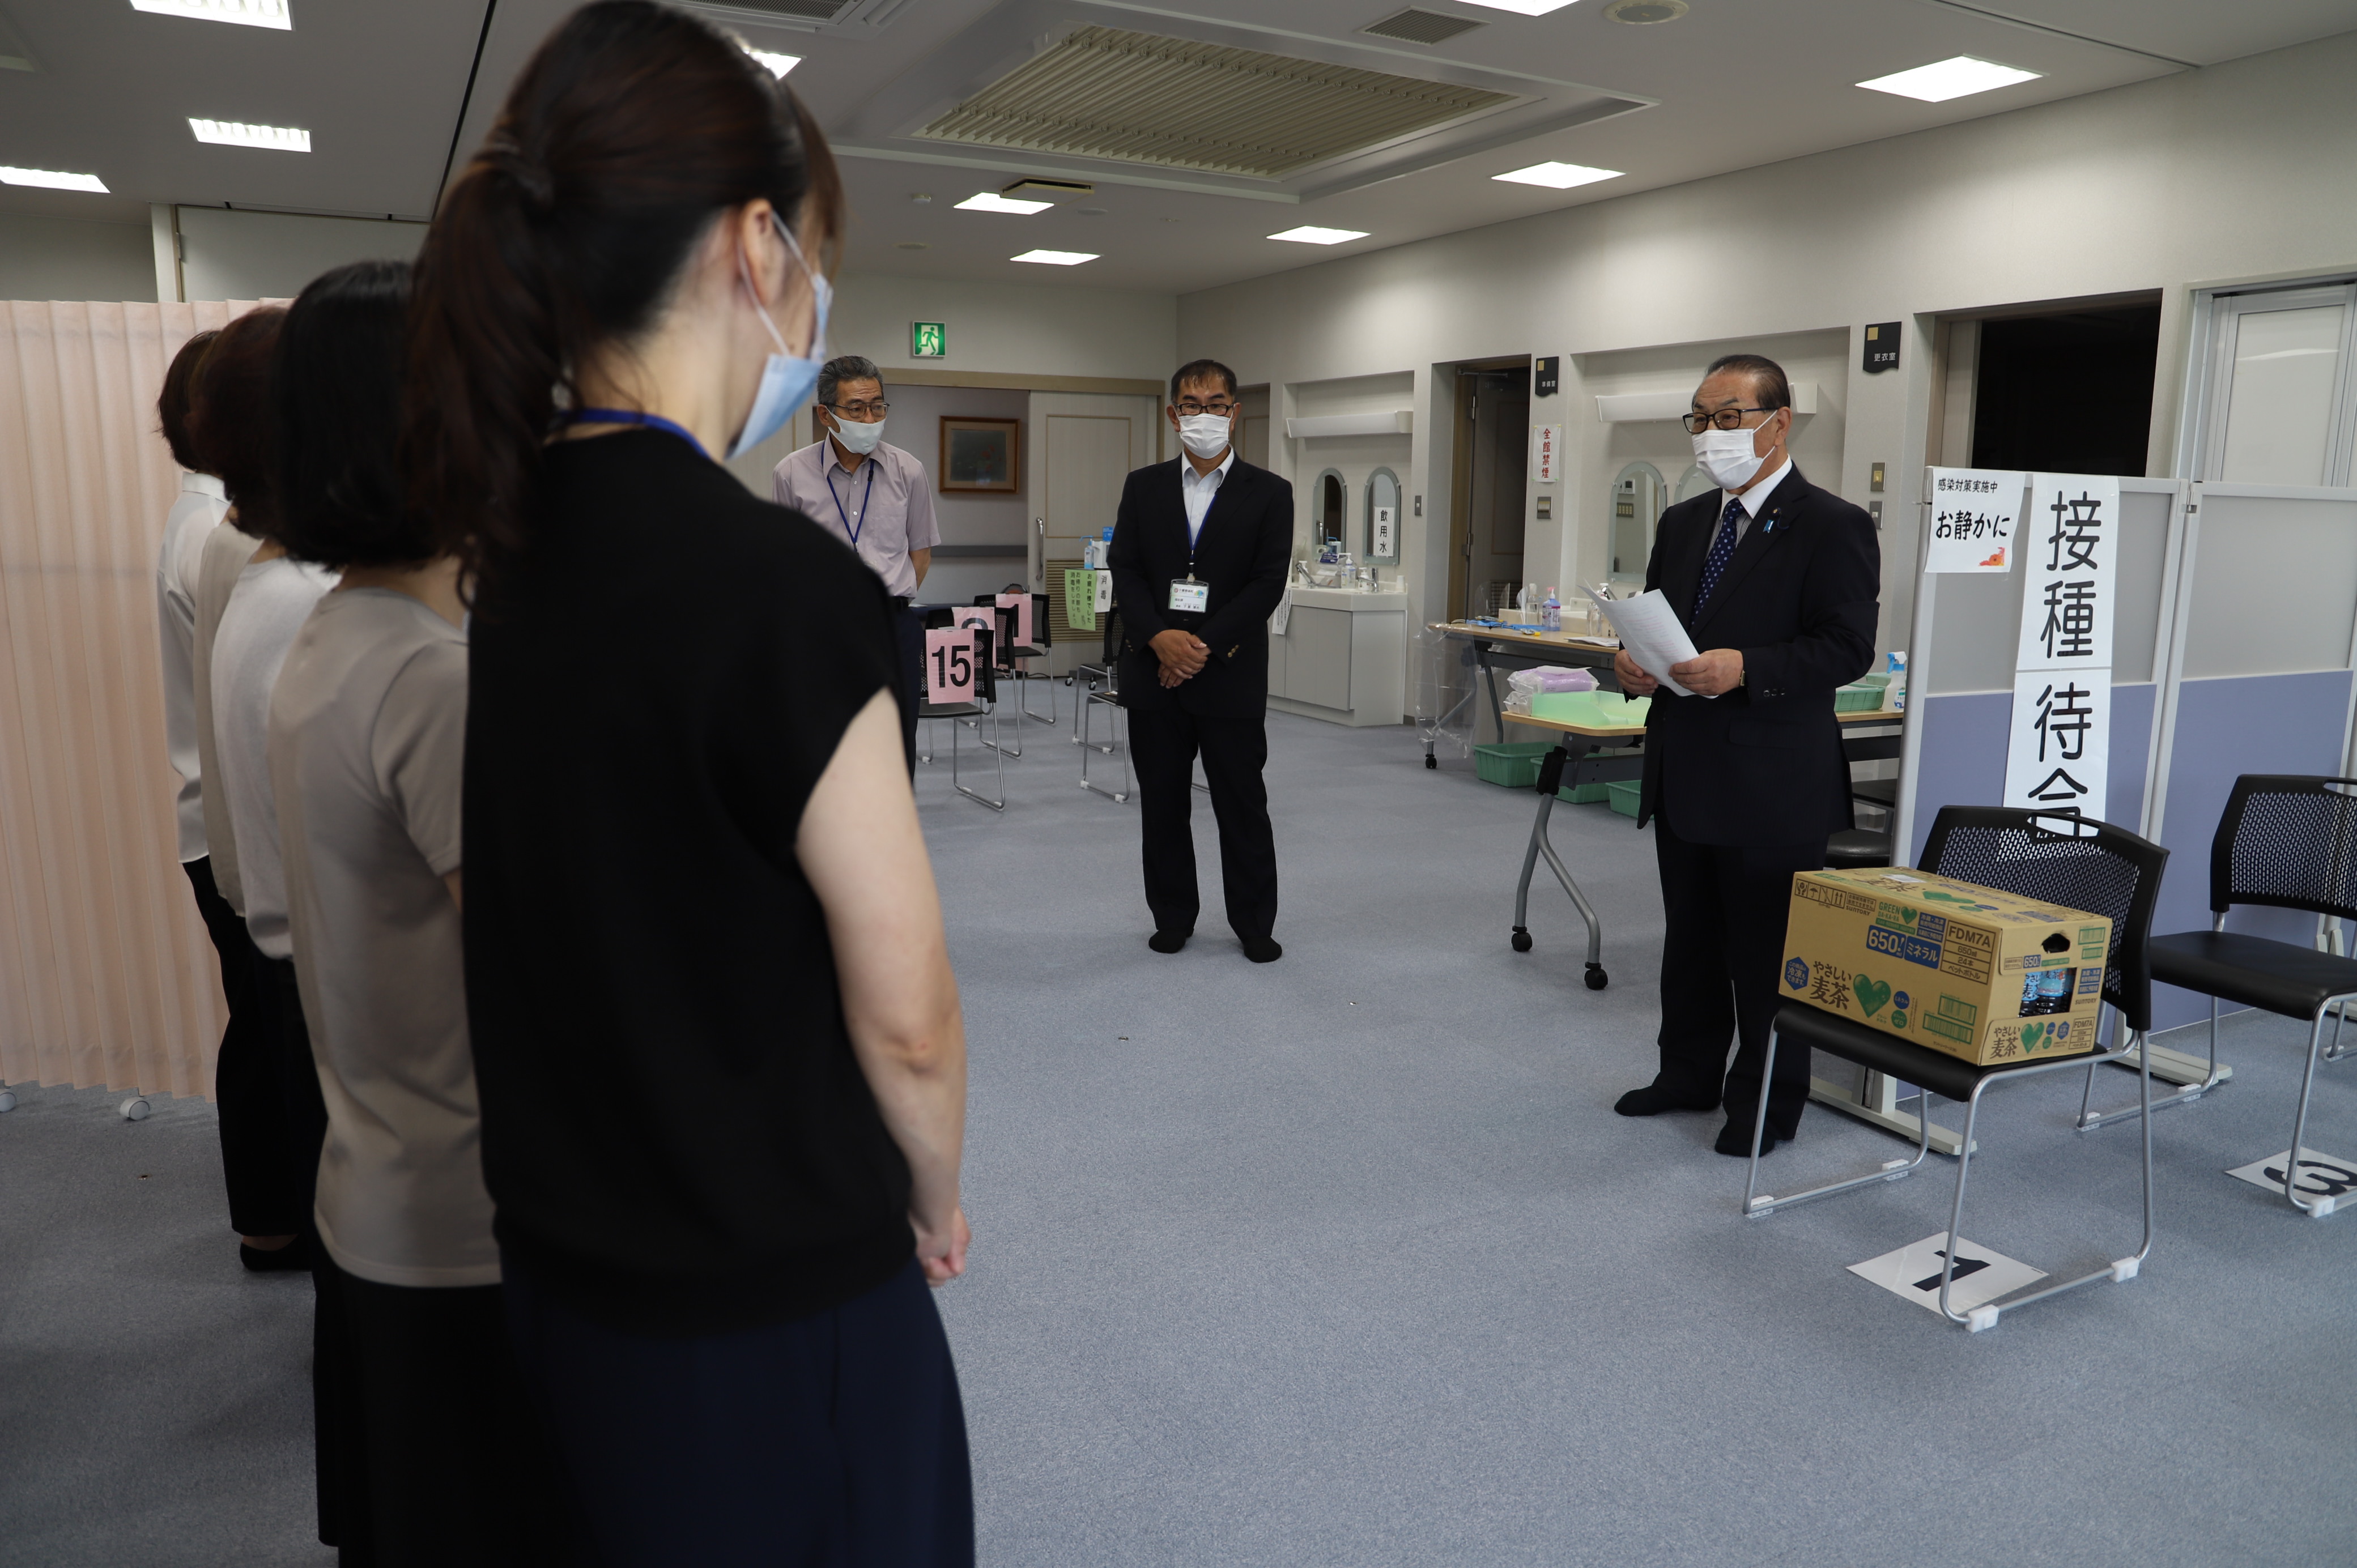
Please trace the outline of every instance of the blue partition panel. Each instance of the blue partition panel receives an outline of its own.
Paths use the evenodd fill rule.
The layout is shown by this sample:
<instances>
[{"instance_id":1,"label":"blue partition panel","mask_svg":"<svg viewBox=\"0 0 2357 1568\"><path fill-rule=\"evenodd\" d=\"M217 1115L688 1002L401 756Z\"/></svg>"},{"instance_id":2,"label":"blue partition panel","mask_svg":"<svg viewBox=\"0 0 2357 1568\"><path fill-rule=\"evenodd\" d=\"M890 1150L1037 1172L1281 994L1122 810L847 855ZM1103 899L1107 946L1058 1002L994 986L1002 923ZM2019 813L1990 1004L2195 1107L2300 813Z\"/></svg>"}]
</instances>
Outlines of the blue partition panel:
<instances>
[{"instance_id":1,"label":"blue partition panel","mask_svg":"<svg viewBox=\"0 0 2357 1568\"><path fill-rule=\"evenodd\" d=\"M2155 918L2155 933L2209 929L2210 850L2234 779L2244 773L2339 775L2341 769L2352 675L2348 670L2185 680L2180 682L2170 754L2164 820L2156 837L2172 852ZM2315 918L2291 910L2240 909L2229 918L2229 929L2307 945L2314 939ZM2163 1029L2208 1018L2209 998L2171 986L2156 986L2155 1028Z\"/></svg>"},{"instance_id":2,"label":"blue partition panel","mask_svg":"<svg viewBox=\"0 0 2357 1568\"><path fill-rule=\"evenodd\" d=\"M2011 693L1985 692L1927 698L1910 711L1910 723L1922 729L1914 789L1917 812L1906 864L1918 865L1939 808L1947 804L1994 805L2002 803ZM2135 830L2141 819L2146 791L2146 768L2158 688L2148 682L2113 687L2113 728L2108 762L2105 820Z\"/></svg>"}]
</instances>

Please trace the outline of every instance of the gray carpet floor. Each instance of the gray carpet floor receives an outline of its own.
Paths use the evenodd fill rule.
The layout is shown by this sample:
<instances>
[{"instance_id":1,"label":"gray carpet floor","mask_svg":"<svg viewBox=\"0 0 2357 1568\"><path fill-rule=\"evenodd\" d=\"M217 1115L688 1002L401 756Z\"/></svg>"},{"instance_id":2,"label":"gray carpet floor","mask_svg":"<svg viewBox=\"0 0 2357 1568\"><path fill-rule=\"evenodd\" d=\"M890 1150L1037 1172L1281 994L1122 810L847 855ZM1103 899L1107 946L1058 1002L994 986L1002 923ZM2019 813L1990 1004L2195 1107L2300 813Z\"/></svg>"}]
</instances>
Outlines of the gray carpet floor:
<instances>
[{"instance_id":1,"label":"gray carpet floor","mask_svg":"<svg viewBox=\"0 0 2357 1568\"><path fill-rule=\"evenodd\" d=\"M1600 807L1559 810L1557 841L1605 918L1609 990L1581 987L1578 918L1550 884L1534 893L1534 953L1509 950L1511 897L1532 797L1479 784L1462 763L1426 772L1409 729L1351 731L1272 714L1269 779L1284 882L1281 963L1246 963L1217 909L1216 841L1198 796L1207 914L1186 952L1152 955L1136 881L1136 810L1081 791L1067 728L1028 728L1002 816L950 794L945 755L919 779L966 1007L974 1065L968 1185L974 1268L941 1295L968 1402L983 1562L993 1564L1683 1564L2357 1563L2357 1300L2351 1290L2357 1214L2313 1223L2223 1171L2287 1145L2302 1033L2249 1015L2229 1021L2231 1086L2156 1121L2162 1235L2141 1278L2039 1305L1975 1337L1846 1273L1846 1266L1944 1228L1952 1168L1756 1221L1739 1217L1742 1165L1710 1152L1717 1117L1615 1118L1612 1099L1651 1076L1660 954L1660 908L1647 837ZM306 1283L243 1275L225 1231L211 1111L162 1099L146 1122L122 1122L110 1094L33 1089L0 1123L0 1564L310 1564ZM1996 1096L1975 1167L1967 1237L2058 1274L2134 1251L2135 1128L2075 1136L2076 1074ZM1779 1190L1899 1155L1897 1141L1818 1107L1767 1168ZM2310 1146L2357 1155L2357 1065L2325 1073ZM2135 1079L2106 1069L2098 1094L2123 1101Z\"/></svg>"}]
</instances>

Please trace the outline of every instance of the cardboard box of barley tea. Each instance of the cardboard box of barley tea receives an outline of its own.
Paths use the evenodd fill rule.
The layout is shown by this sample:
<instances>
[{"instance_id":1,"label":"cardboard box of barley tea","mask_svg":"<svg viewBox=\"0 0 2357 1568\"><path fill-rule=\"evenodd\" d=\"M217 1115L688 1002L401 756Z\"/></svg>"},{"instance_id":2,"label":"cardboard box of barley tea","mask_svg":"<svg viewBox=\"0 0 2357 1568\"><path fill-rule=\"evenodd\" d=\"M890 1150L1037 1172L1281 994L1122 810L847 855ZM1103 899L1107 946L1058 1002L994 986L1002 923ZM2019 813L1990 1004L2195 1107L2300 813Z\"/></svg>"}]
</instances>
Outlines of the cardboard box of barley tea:
<instances>
[{"instance_id":1,"label":"cardboard box of barley tea","mask_svg":"<svg viewBox=\"0 0 2357 1568\"><path fill-rule=\"evenodd\" d=\"M1979 1066L2073 1054L2093 1049L2112 926L2107 918L1918 871L1875 868L1797 873L1789 913L1781 994Z\"/></svg>"}]
</instances>

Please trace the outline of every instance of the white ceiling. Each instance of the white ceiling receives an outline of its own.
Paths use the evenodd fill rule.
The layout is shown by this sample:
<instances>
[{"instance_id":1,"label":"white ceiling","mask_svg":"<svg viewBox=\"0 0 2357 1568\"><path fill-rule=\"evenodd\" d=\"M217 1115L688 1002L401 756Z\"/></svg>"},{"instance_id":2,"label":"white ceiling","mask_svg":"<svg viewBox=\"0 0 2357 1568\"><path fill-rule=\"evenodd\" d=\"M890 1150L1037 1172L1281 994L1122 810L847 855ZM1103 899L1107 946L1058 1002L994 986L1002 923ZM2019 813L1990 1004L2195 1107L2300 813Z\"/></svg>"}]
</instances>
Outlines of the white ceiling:
<instances>
[{"instance_id":1,"label":"white ceiling","mask_svg":"<svg viewBox=\"0 0 2357 1568\"><path fill-rule=\"evenodd\" d=\"M1359 34L1407 0L909 0L872 37L744 26L755 45L806 57L791 79L837 141L856 216L849 263L859 270L1184 292L1371 249L2077 95L2357 28L2357 0L1697 0L1681 21L1643 27L1613 23L1595 0L1533 18L1453 0L1414 0L1417 6L1487 24L1428 50ZM429 214L455 145L463 163L531 50L576 0L290 0L295 27L282 31L135 13L125 0L0 0L0 16L44 67L37 73L0 70L0 165L98 172L111 197L0 187L0 209L144 222L149 201L420 217ZM1042 27L1072 22L1252 41L1252 47L1437 76L1509 73L1563 101L1627 100L1639 107L1480 150L1481 137L1426 148L1411 172L1319 196L1314 187L1211 181L910 142L909 112L1038 43ZM1856 88L1854 82L1963 53L2045 73L2038 81L1934 106ZM1094 199L1028 218L955 211L952 203L1027 174L1094 178ZM199 145L187 130L188 116L302 126L314 133L309 155ZM1565 192L1496 183L1487 176L1547 159L1623 169L1627 177ZM1265 235L1302 223L1370 231L1371 238L1331 249L1271 242ZM1057 274L1006 259L1032 247L1099 252L1101 260Z\"/></svg>"}]
</instances>

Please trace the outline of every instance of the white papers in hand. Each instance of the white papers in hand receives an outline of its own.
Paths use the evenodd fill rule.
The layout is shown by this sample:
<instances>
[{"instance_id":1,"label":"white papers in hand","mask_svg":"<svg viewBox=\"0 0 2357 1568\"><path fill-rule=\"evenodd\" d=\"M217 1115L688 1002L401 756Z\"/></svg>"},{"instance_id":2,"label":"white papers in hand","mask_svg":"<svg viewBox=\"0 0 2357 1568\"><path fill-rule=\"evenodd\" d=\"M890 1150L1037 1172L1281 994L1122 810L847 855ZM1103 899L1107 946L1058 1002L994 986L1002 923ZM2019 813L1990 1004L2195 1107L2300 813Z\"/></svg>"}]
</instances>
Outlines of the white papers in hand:
<instances>
[{"instance_id":1,"label":"white papers in hand","mask_svg":"<svg viewBox=\"0 0 2357 1568\"><path fill-rule=\"evenodd\" d=\"M1650 591L1627 599L1604 599L1591 590L1582 589L1612 625L1631 660L1677 695L1695 694L1668 676L1671 666L1695 659L1697 651L1679 618L1661 591Z\"/></svg>"}]
</instances>

